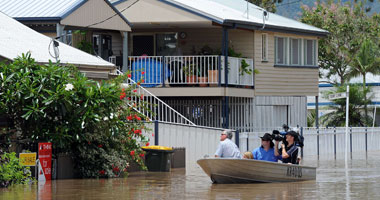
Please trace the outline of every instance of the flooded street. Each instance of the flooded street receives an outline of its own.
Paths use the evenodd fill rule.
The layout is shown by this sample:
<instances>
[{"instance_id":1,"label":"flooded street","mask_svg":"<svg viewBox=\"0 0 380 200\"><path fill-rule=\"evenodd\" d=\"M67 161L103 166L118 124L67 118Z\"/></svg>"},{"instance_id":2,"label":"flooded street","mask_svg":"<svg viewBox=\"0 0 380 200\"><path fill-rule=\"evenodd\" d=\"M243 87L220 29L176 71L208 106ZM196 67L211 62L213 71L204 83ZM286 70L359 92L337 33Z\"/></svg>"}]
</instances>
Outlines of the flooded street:
<instances>
[{"instance_id":1,"label":"flooded street","mask_svg":"<svg viewBox=\"0 0 380 200\"><path fill-rule=\"evenodd\" d=\"M131 173L129 177L124 179L80 179L60 180L48 182L44 185L24 185L14 186L7 189L0 189L0 199L94 199L379 199L380 195L380 152L372 152L367 154L367 160L365 154L361 155L356 155L353 160L349 160L348 165L348 170L345 170L345 164L344 159L337 160L320 158L318 162L315 158L305 158L304 163L306 165L317 166L317 177L316 181L311 181L287 183L245 184L213 184L207 175L197 166L189 167L187 171L183 169L174 169L168 173L143 172Z\"/></svg>"}]
</instances>

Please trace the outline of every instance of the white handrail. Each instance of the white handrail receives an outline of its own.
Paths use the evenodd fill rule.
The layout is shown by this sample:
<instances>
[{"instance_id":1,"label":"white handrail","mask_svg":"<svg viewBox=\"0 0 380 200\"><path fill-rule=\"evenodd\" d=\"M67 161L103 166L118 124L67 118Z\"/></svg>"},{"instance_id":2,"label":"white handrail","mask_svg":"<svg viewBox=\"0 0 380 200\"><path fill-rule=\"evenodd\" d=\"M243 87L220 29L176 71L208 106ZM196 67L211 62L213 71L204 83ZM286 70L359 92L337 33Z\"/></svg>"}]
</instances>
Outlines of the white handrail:
<instances>
[{"instance_id":1,"label":"white handrail","mask_svg":"<svg viewBox=\"0 0 380 200\"><path fill-rule=\"evenodd\" d=\"M167 113L167 109L177 115L183 120L180 120L188 123L183 123L195 126L197 125L195 124L180 113L171 107L156 96L140 85L138 85L135 81L130 78L128 78L128 81L131 83L136 84L140 91L141 90L142 90L147 94L155 99L158 103L162 105L162 107L166 107L163 109L159 109L163 111L165 110ZM169 120L159 119L160 118L156 119L159 121L166 122L178 123L174 121L174 120L174 116L173 119L170 115ZM128 105L130 106L135 110L142 114L143 114L146 116L143 111L141 111L137 109L133 106L129 104ZM123 74L119 69L117 73L121 75ZM149 121L152 121L151 117L150 119L149 117ZM146 96L145 94L144 96Z\"/></svg>"}]
</instances>

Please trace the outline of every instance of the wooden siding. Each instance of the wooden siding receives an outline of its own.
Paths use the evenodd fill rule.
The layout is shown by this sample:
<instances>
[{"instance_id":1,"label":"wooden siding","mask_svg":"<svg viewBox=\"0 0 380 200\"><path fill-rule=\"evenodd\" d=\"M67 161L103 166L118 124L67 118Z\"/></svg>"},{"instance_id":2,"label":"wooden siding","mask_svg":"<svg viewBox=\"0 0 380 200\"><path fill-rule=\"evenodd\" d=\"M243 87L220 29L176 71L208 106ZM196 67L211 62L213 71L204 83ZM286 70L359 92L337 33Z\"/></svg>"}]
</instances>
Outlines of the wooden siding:
<instances>
[{"instance_id":1,"label":"wooden siding","mask_svg":"<svg viewBox=\"0 0 380 200\"><path fill-rule=\"evenodd\" d=\"M107 18L116 14L116 12L103 0L90 0L77 9L72 13L62 20L61 19L61 24L66 25L81 27L87 27L91 24L90 28L96 28L101 29L114 30L131 31L129 26L121 17L117 15L106 21L102 23L98 23ZM92 25L96 23L100 24Z\"/></svg>"},{"instance_id":2,"label":"wooden siding","mask_svg":"<svg viewBox=\"0 0 380 200\"><path fill-rule=\"evenodd\" d=\"M254 32L252 31L247 30L233 29L234 30L229 30L229 47L233 49L236 53L241 53L243 57L250 58L254 58Z\"/></svg>"},{"instance_id":3,"label":"wooden siding","mask_svg":"<svg viewBox=\"0 0 380 200\"><path fill-rule=\"evenodd\" d=\"M274 37L278 36L299 38L318 39L315 37L294 35L288 34L268 32L268 53L268 62L261 62L261 36L263 32L259 31L255 31L255 44L254 55L255 68L259 70L259 74L255 75L255 94L260 96L314 96L318 95L318 69L306 68L290 68L274 67Z\"/></svg>"},{"instance_id":4,"label":"wooden siding","mask_svg":"<svg viewBox=\"0 0 380 200\"><path fill-rule=\"evenodd\" d=\"M211 21L204 18L183 10L156 0L141 0L137 2L133 1L126 1L116 5L116 8L121 11L122 10L133 4L135 4L121 13L133 24L144 23L150 24L150 26L157 25L162 25L158 23L173 23L178 22L182 23L191 22L208 22L211 26Z\"/></svg>"},{"instance_id":5,"label":"wooden siding","mask_svg":"<svg viewBox=\"0 0 380 200\"><path fill-rule=\"evenodd\" d=\"M273 128L280 127L284 124L287 124L291 127L302 126L307 126L307 97L295 97L283 96L279 97L269 96L256 96L255 99L254 114L253 119L255 130L259 131L262 130L268 131Z\"/></svg>"}]
</instances>

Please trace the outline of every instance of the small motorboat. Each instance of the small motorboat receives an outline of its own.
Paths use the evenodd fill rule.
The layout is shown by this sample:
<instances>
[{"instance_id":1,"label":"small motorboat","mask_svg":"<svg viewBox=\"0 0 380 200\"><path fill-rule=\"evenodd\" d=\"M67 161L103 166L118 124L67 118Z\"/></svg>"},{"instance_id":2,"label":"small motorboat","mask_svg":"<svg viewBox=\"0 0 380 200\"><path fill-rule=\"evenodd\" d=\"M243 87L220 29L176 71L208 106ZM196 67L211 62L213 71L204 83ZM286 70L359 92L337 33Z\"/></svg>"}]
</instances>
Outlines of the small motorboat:
<instances>
[{"instance_id":1,"label":"small motorboat","mask_svg":"<svg viewBox=\"0 0 380 200\"><path fill-rule=\"evenodd\" d=\"M279 182L289 182L311 180L316 180L316 167L280 163L248 159L219 158L206 158L204 159L199 159L197 162L204 171L211 179L213 183L256 183Z\"/></svg>"}]
</instances>

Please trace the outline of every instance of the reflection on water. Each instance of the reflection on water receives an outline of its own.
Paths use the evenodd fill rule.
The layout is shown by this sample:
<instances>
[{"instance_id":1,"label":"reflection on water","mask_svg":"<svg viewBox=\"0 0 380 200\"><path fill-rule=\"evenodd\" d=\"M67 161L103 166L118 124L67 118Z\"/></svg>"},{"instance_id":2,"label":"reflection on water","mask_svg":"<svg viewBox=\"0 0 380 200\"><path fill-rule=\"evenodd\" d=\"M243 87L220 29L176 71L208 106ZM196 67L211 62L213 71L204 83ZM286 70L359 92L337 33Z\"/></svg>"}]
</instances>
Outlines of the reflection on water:
<instances>
[{"instance_id":1,"label":"reflection on water","mask_svg":"<svg viewBox=\"0 0 380 200\"><path fill-rule=\"evenodd\" d=\"M318 162L316 158L304 158L304 165L317 166L317 177L316 181L311 181L287 183L245 184L212 184L208 176L204 174L198 166L189 166L186 172L184 169L175 169L169 173L145 172L131 173L129 177L125 179L81 179L61 180L46 182L45 185L23 185L13 186L7 189L0 189L0 199L360 199L377 199L380 195L380 152L373 152L368 154L367 160L365 154L361 155L363 159L356 158L348 162L347 171L345 168L345 164L344 160L334 160L321 158Z\"/></svg>"}]
</instances>

